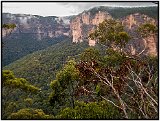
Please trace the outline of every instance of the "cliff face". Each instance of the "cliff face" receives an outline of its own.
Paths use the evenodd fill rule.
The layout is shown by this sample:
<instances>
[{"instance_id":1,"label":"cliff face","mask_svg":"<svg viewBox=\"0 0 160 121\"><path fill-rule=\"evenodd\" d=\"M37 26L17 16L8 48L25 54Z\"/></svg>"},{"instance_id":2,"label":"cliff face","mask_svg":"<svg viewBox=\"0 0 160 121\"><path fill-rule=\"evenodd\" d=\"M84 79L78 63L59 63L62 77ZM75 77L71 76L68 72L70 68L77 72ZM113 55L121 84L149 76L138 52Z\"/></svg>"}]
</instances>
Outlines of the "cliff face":
<instances>
[{"instance_id":1,"label":"cliff face","mask_svg":"<svg viewBox=\"0 0 160 121\"><path fill-rule=\"evenodd\" d=\"M81 30L82 26L81 18L77 17L71 22L70 26L72 33L73 38L73 42L83 41L82 40L82 28Z\"/></svg>"},{"instance_id":2,"label":"cliff face","mask_svg":"<svg viewBox=\"0 0 160 121\"><path fill-rule=\"evenodd\" d=\"M156 24L156 21L152 18L149 17L149 16L137 13L129 15L128 16L121 19L119 20L122 21L123 25L129 29L131 30L132 28L132 30L136 28L140 25L146 23Z\"/></svg>"},{"instance_id":3,"label":"cliff face","mask_svg":"<svg viewBox=\"0 0 160 121\"><path fill-rule=\"evenodd\" d=\"M69 38L70 34L69 18L67 17L63 17L63 18L52 16L44 17L35 15L17 14L3 13L2 16L2 22L3 24L8 23L12 23L16 24L16 26L13 30L9 30L4 28L2 31L3 38L2 39L4 45L3 48L2 66L9 65L7 64L11 63L16 60L22 58L22 57L35 51L41 50L60 42L64 40Z\"/></svg>"},{"instance_id":4,"label":"cliff face","mask_svg":"<svg viewBox=\"0 0 160 121\"><path fill-rule=\"evenodd\" d=\"M158 37L154 36L150 36L146 38L140 38L140 37L136 31L139 26L145 23L150 23L156 25L157 23L157 21L155 19L151 18L146 15L138 14L140 13L135 13L121 19L120 19L125 27L126 31L128 31L128 33L129 33L131 37L133 37L129 42L126 48L130 49L130 50L133 55L142 51L144 50L146 50L142 53L146 55L151 55L156 56L157 54L157 47Z\"/></svg>"},{"instance_id":5,"label":"cliff face","mask_svg":"<svg viewBox=\"0 0 160 121\"><path fill-rule=\"evenodd\" d=\"M70 26L71 30L71 31L73 38L73 42L81 42L86 39L90 32L92 32L98 24L104 21L104 19L110 19L111 17L108 13L99 11L99 12L94 15L93 14L92 16L90 12L84 12L81 14L80 14L73 19L72 18ZM89 44L90 46L94 46L95 45L95 41L93 40L89 40Z\"/></svg>"},{"instance_id":6,"label":"cliff face","mask_svg":"<svg viewBox=\"0 0 160 121\"><path fill-rule=\"evenodd\" d=\"M157 24L157 19L151 18L149 14L145 15L140 13L144 13L144 10L136 12L133 14L126 14L127 10L122 8L119 9L109 8L108 9L101 7L95 8L84 12L76 16L71 16L61 17L51 16L45 17L34 15L18 14L2 13L2 23L13 23L17 25L13 30L3 29L2 32L3 39L2 40L4 44L3 51L2 61L4 66L26 55L35 51L40 50L64 40L64 39L72 37L72 42L78 43L79 42L87 41L90 46L95 46L96 42L97 41L88 39L88 35L95 30L99 23L103 22L106 19L119 19L124 25L126 30L132 38L127 45L125 49L134 55L143 51L143 54L156 56L158 49L157 50L158 44L158 36L150 36L147 38L142 39L136 32L136 29L142 24L148 22L148 23ZM150 13L150 7L146 13ZM156 16L156 12L153 12L154 16ZM134 11L138 11L135 8ZM17 45L18 42L18 47Z\"/></svg>"},{"instance_id":7,"label":"cliff face","mask_svg":"<svg viewBox=\"0 0 160 121\"><path fill-rule=\"evenodd\" d=\"M16 28L11 32L16 34L27 33L31 33L39 40L41 40L48 37L51 38L52 38L64 35L67 36L69 36L69 29L70 31L69 25L70 24L65 21L63 21L63 18L60 18L52 16L46 17L22 14L14 14L7 13L3 14L3 17L2 22L5 23L14 23L16 24ZM3 29L2 33L3 37L4 37L10 33L9 30L7 30Z\"/></svg>"},{"instance_id":8,"label":"cliff face","mask_svg":"<svg viewBox=\"0 0 160 121\"><path fill-rule=\"evenodd\" d=\"M156 37L151 36L147 38L144 39L140 38L140 37L136 31L138 27L139 26L145 23L148 23L157 24L156 20L145 15L137 13L135 13L119 19L125 27L125 30L129 33L132 38L128 44L126 48L127 49L133 54L133 55L138 53L145 49L144 54L149 55L157 55L157 44L158 38ZM80 14L73 19L72 18L70 26L71 30L71 34L73 38L73 42L81 42L87 40L90 46L94 46L96 43L96 41L94 40L87 39L88 35L93 31L94 31L98 24L102 22L106 19L112 19L112 17L109 13L100 11L92 16L90 12L84 12L81 14Z\"/></svg>"}]
</instances>

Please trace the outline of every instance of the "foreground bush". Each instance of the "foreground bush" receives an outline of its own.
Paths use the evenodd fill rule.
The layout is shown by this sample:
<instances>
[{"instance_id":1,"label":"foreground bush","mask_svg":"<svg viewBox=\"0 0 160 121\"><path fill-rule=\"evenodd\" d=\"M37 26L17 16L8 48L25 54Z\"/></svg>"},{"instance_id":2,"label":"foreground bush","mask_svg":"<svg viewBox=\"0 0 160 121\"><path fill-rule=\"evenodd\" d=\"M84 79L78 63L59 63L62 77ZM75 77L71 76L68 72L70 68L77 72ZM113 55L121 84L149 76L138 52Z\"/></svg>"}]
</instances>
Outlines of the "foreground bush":
<instances>
[{"instance_id":1,"label":"foreground bush","mask_svg":"<svg viewBox=\"0 0 160 121\"><path fill-rule=\"evenodd\" d=\"M24 108L26 109L21 109L17 112L16 113L12 113L9 117L9 119L53 119L53 116L47 115L44 113L42 109L36 109Z\"/></svg>"},{"instance_id":2,"label":"foreground bush","mask_svg":"<svg viewBox=\"0 0 160 121\"><path fill-rule=\"evenodd\" d=\"M88 102L90 103L81 102L77 101L75 104L75 108L73 109L74 108L70 108L68 107L63 109L59 114L59 115L56 116L57 119L119 119L120 117L120 113L117 108L116 108L113 106L109 104L104 101L98 102L100 103L96 102Z\"/></svg>"}]
</instances>

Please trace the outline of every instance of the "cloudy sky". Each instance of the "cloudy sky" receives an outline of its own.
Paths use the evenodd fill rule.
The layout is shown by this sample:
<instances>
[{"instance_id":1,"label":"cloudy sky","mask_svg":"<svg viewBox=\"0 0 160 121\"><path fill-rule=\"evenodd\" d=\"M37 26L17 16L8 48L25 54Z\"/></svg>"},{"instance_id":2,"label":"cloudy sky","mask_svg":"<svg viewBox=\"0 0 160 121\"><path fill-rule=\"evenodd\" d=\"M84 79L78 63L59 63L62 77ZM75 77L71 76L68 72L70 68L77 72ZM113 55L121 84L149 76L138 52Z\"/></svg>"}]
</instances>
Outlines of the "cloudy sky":
<instances>
[{"instance_id":1,"label":"cloudy sky","mask_svg":"<svg viewBox=\"0 0 160 121\"><path fill-rule=\"evenodd\" d=\"M5 12L14 13L18 13L29 14L45 16L62 16L75 15L85 10L87 10L96 6L113 6L130 7L147 6L155 6L157 5L151 2L3 2L2 5L3 9L2 7L3 14Z\"/></svg>"}]
</instances>

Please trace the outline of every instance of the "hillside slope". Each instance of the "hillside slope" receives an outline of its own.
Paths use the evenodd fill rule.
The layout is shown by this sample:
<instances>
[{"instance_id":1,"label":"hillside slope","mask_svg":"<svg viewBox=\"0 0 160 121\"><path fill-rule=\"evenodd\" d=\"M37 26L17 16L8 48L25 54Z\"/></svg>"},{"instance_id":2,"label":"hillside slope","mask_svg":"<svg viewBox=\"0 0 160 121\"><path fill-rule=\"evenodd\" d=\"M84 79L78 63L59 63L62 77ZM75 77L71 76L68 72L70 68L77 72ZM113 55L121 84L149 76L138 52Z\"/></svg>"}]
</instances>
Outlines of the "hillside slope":
<instances>
[{"instance_id":1,"label":"hillside slope","mask_svg":"<svg viewBox=\"0 0 160 121\"><path fill-rule=\"evenodd\" d=\"M16 24L16 26L12 31L12 32L4 28L2 30L2 40L4 44L3 49L2 67L3 66L7 65L10 63L22 57L35 51L43 49L48 47L56 43L60 42L60 38L62 41L64 37L65 38L69 36L69 27L68 23L64 22L63 22L62 18L60 18L55 16L41 17L43 16L24 14L19 14L3 13L2 16L2 22L3 24L12 23ZM69 19L65 17L65 22Z\"/></svg>"},{"instance_id":2,"label":"hillside slope","mask_svg":"<svg viewBox=\"0 0 160 121\"><path fill-rule=\"evenodd\" d=\"M38 51L28 55L4 67L3 70L9 70L13 71L15 75L18 79L18 77L24 78L32 84L33 84L38 87L41 88L42 93L39 94L34 97L36 103L32 105L32 107L41 108L45 111L47 112L47 108L44 107L45 103L47 102L49 94L51 90L50 86L49 86L51 81L55 78L56 72L61 69L61 68L68 58L75 56L82 52L85 48L89 47L87 43L84 42L79 44L75 44L71 42L71 39L67 39L59 43L47 48L48 49Z\"/></svg>"}]
</instances>

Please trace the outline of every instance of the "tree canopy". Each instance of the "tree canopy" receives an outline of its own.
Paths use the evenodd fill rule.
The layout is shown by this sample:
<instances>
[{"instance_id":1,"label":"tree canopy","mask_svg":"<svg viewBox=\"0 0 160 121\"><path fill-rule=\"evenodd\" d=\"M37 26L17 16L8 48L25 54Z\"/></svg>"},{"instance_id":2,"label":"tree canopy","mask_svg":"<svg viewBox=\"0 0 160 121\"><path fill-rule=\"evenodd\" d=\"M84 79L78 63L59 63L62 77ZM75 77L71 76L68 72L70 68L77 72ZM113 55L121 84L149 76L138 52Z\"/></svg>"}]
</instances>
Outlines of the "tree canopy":
<instances>
[{"instance_id":1,"label":"tree canopy","mask_svg":"<svg viewBox=\"0 0 160 121\"><path fill-rule=\"evenodd\" d=\"M149 23L144 23L146 24L143 24L140 26L139 27L137 30L139 33L141 37L145 38L152 35L156 34L158 32L158 28L154 25Z\"/></svg>"},{"instance_id":2,"label":"tree canopy","mask_svg":"<svg viewBox=\"0 0 160 121\"><path fill-rule=\"evenodd\" d=\"M25 91L36 92L40 90L40 89L30 84L28 84L30 83L25 80L27 79L21 78L15 78L15 77L12 71L8 70L3 70L2 75L2 87L8 86L9 87L16 88L20 88L24 90Z\"/></svg>"},{"instance_id":3,"label":"tree canopy","mask_svg":"<svg viewBox=\"0 0 160 121\"><path fill-rule=\"evenodd\" d=\"M9 29L14 29L16 26L16 24L10 23L6 24L4 24L3 23L2 28Z\"/></svg>"},{"instance_id":4,"label":"tree canopy","mask_svg":"<svg viewBox=\"0 0 160 121\"><path fill-rule=\"evenodd\" d=\"M36 109L28 108L24 108L26 109L21 109L17 112L13 113L9 116L9 119L15 119L13 120L20 119L33 119L31 120L36 119L51 119L55 118L51 115L48 115L44 113L42 109Z\"/></svg>"},{"instance_id":5,"label":"tree canopy","mask_svg":"<svg viewBox=\"0 0 160 121\"><path fill-rule=\"evenodd\" d=\"M124 47L125 47L125 46L128 42L130 39L130 37L126 31L125 33L124 27L120 21L112 19L108 19L110 20L105 20L101 23L100 23L95 31L89 35L89 38L93 39L97 41L102 44L106 45L108 47L113 47L111 48L119 47L120 49Z\"/></svg>"},{"instance_id":6,"label":"tree canopy","mask_svg":"<svg viewBox=\"0 0 160 121\"><path fill-rule=\"evenodd\" d=\"M69 60L65 66L64 66L63 70L59 71L56 76L56 80L52 81L50 85L53 90L53 91L50 96L50 100L51 104L54 104L56 100L57 101L62 105L66 105L67 103L68 102L70 106L74 107L74 94L75 88L77 84L76 84L78 80L78 71L75 67L76 62L74 60L70 60L70 62Z\"/></svg>"}]
</instances>

